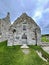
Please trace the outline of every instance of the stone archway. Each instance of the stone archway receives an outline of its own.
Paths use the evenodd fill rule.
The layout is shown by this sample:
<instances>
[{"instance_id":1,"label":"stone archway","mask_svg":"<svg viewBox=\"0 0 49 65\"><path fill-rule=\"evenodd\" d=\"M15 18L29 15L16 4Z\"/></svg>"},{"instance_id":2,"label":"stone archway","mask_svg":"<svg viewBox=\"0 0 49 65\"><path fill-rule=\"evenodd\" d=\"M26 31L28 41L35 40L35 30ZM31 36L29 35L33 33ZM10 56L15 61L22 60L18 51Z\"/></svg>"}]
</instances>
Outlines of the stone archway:
<instances>
[{"instance_id":1,"label":"stone archway","mask_svg":"<svg viewBox=\"0 0 49 65\"><path fill-rule=\"evenodd\" d=\"M27 44L27 35L24 33L22 36L22 44Z\"/></svg>"}]
</instances>

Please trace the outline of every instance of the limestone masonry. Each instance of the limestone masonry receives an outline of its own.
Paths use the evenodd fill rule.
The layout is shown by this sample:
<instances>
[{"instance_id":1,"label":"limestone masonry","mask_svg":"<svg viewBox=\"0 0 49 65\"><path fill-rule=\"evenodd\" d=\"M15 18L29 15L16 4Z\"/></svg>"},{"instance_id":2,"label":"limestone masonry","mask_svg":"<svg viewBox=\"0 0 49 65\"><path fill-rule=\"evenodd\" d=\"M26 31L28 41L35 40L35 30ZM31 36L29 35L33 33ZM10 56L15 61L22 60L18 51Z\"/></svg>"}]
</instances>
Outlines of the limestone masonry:
<instances>
[{"instance_id":1,"label":"limestone masonry","mask_svg":"<svg viewBox=\"0 0 49 65\"><path fill-rule=\"evenodd\" d=\"M6 17L2 19L0 19L0 42L3 41L7 40L8 43L7 44L8 46L17 45L21 45L25 44L30 45L37 45L35 44L40 45L41 41L41 32L40 27L36 24L34 20L25 13L23 13L19 18L18 16L17 20L15 20L13 24L11 24L10 19L10 14L8 13Z\"/></svg>"}]
</instances>

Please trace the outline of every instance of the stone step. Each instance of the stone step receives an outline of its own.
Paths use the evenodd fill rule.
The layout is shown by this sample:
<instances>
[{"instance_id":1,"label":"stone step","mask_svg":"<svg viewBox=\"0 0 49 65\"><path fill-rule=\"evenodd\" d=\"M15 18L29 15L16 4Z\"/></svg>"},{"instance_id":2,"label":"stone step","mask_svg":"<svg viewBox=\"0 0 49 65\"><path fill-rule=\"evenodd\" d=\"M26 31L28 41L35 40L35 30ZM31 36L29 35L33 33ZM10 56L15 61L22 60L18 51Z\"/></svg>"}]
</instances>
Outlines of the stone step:
<instances>
[{"instance_id":1,"label":"stone step","mask_svg":"<svg viewBox=\"0 0 49 65\"><path fill-rule=\"evenodd\" d=\"M49 46L49 42L41 42L40 46Z\"/></svg>"}]
</instances>

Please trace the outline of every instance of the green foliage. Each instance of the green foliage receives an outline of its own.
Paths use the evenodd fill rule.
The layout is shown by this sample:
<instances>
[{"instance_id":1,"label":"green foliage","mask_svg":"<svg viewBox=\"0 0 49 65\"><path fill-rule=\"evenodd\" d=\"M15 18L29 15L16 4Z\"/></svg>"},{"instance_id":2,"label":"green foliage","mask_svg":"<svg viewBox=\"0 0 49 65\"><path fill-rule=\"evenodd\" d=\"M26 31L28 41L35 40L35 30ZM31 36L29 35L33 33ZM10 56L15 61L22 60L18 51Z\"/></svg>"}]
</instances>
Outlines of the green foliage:
<instances>
[{"instance_id":1,"label":"green foliage","mask_svg":"<svg viewBox=\"0 0 49 65\"><path fill-rule=\"evenodd\" d=\"M7 45L6 47L7 41L3 41L5 42L0 43L0 65L49 65L49 62L46 62L41 59L36 52L36 50L41 51L43 53L43 57L45 54L46 58L47 56L49 60L49 54L48 54L42 50L40 46L29 46L30 53L29 54L25 54L23 53L21 48L19 47L21 46L15 46L9 47L11 46L7 47Z\"/></svg>"},{"instance_id":2,"label":"green foliage","mask_svg":"<svg viewBox=\"0 0 49 65\"><path fill-rule=\"evenodd\" d=\"M29 47L34 49L35 50L41 51L42 55L46 60L47 58L48 63L49 61L49 54L44 51L40 46L29 46Z\"/></svg>"},{"instance_id":3,"label":"green foliage","mask_svg":"<svg viewBox=\"0 0 49 65\"><path fill-rule=\"evenodd\" d=\"M43 34L45 35L41 35L44 36L49 36L49 34Z\"/></svg>"},{"instance_id":4,"label":"green foliage","mask_svg":"<svg viewBox=\"0 0 49 65\"><path fill-rule=\"evenodd\" d=\"M41 39L42 42L49 42L49 40L45 37L47 36L42 36Z\"/></svg>"}]
</instances>

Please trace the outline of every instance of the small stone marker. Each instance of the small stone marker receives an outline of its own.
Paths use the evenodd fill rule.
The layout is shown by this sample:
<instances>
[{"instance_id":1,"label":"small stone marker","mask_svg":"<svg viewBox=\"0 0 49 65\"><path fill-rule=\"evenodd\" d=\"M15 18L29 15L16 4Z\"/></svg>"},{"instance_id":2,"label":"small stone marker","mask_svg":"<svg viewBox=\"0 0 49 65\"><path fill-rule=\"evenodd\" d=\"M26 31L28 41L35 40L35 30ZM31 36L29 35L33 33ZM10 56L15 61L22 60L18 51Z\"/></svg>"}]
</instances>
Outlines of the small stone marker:
<instances>
[{"instance_id":1,"label":"small stone marker","mask_svg":"<svg viewBox=\"0 0 49 65\"><path fill-rule=\"evenodd\" d=\"M29 54L30 50L29 52L29 47L25 44L24 43L21 47L23 53L25 54Z\"/></svg>"},{"instance_id":2,"label":"small stone marker","mask_svg":"<svg viewBox=\"0 0 49 65\"><path fill-rule=\"evenodd\" d=\"M24 49L25 48L30 48L25 44L24 44L20 47Z\"/></svg>"}]
</instances>

